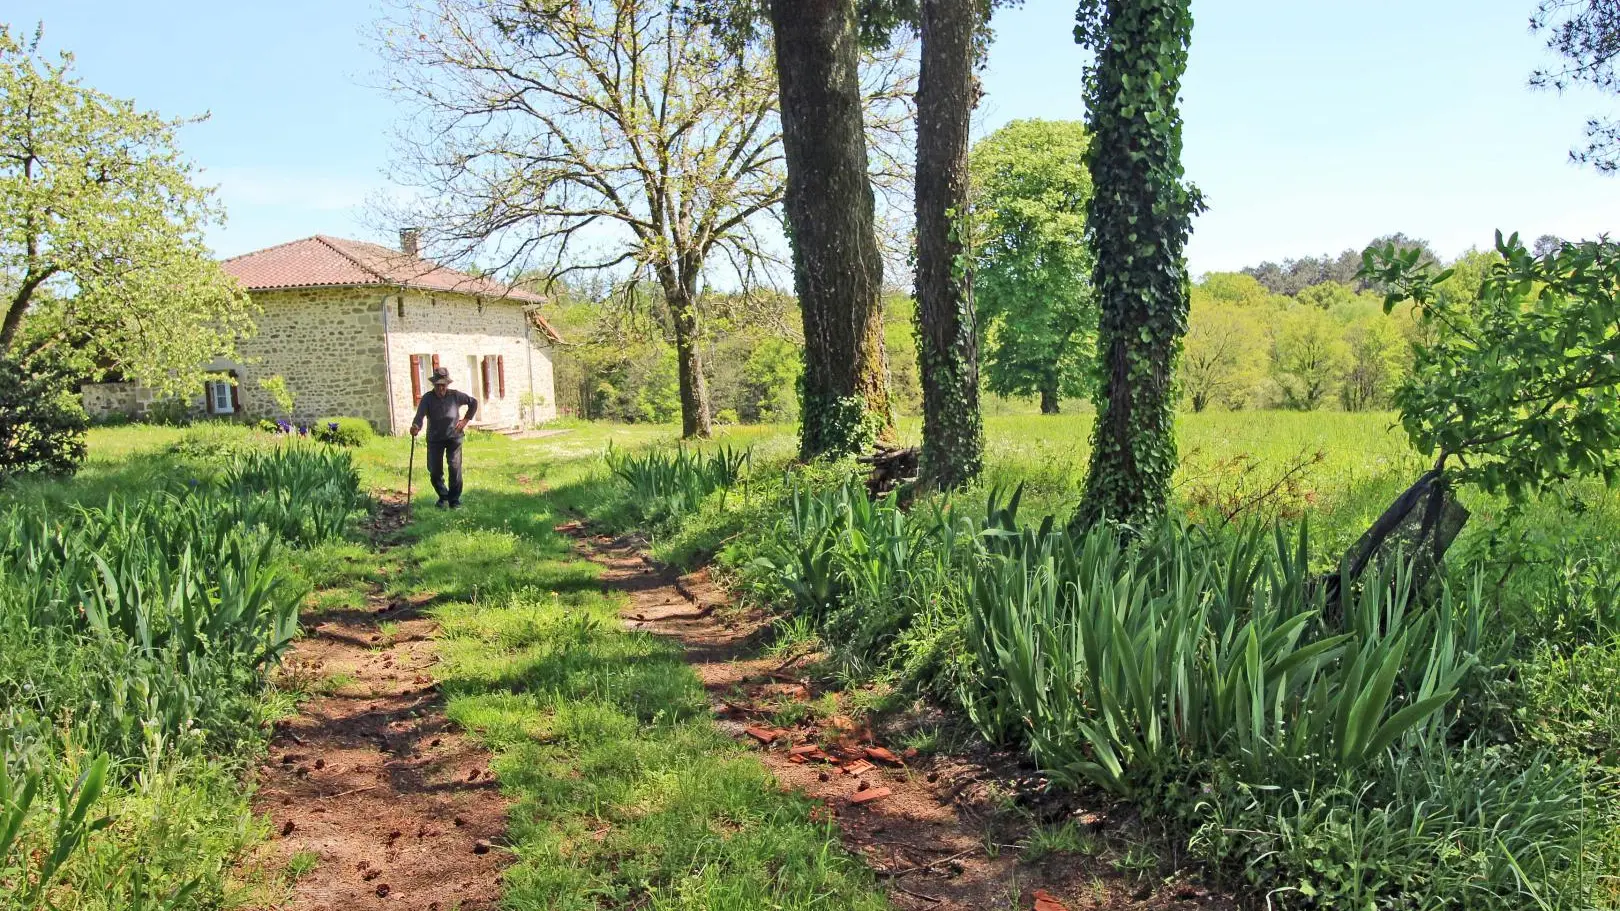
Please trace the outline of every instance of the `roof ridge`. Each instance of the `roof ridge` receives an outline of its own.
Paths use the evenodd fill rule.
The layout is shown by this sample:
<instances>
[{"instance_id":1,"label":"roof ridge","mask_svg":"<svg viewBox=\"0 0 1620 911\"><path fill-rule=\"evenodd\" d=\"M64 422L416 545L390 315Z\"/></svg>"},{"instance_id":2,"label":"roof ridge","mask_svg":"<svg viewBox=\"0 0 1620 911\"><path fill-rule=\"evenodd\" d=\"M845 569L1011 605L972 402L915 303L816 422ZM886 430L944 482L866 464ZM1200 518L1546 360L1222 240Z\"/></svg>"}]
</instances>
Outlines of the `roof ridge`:
<instances>
[{"instance_id":1,"label":"roof ridge","mask_svg":"<svg viewBox=\"0 0 1620 911\"><path fill-rule=\"evenodd\" d=\"M396 283L386 275L361 262L338 244L332 241L350 242L346 239L330 237L326 235L317 234L312 237L363 271L373 276L380 282L386 284Z\"/></svg>"},{"instance_id":2,"label":"roof ridge","mask_svg":"<svg viewBox=\"0 0 1620 911\"><path fill-rule=\"evenodd\" d=\"M219 263L226 263L245 258L258 255L313 240L320 240L322 235L313 235L254 250L253 250L220 260Z\"/></svg>"}]
</instances>

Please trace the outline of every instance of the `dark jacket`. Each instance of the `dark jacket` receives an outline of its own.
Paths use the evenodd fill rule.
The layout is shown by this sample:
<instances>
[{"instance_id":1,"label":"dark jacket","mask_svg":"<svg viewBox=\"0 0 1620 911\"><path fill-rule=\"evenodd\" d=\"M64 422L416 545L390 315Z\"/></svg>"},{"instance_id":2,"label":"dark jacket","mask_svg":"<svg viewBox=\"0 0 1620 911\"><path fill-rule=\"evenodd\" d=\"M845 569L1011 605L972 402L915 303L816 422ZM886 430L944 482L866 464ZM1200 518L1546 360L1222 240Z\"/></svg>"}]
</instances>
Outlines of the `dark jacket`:
<instances>
[{"instance_id":1,"label":"dark jacket","mask_svg":"<svg viewBox=\"0 0 1620 911\"><path fill-rule=\"evenodd\" d=\"M471 396L458 390L449 390L442 397L435 391L429 391L421 397L412 426L419 426L426 422L427 438L431 443L461 438L462 434L454 430L455 423L461 419L460 408L467 407L465 418L470 422L478 410L478 401Z\"/></svg>"}]
</instances>

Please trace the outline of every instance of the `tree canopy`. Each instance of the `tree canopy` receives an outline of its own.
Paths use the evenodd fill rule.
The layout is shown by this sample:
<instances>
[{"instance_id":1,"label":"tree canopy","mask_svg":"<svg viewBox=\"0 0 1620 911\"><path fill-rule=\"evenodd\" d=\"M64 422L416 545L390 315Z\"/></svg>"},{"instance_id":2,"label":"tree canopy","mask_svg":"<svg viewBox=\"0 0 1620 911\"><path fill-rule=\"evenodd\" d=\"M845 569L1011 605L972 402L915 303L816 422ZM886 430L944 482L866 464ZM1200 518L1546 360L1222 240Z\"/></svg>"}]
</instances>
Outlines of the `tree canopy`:
<instances>
[{"instance_id":1,"label":"tree canopy","mask_svg":"<svg viewBox=\"0 0 1620 911\"><path fill-rule=\"evenodd\" d=\"M686 435L707 435L711 418L699 347L699 301L706 269L722 258L745 280L770 254L756 234L757 225L782 198L784 177L775 88L762 52L750 46L735 56L709 27L657 0L594 0L587 2L425 0L405 4L381 32L393 90L415 108L396 169L401 179L422 192L408 216L428 229L427 240L452 255L492 249L504 266L530 265L555 278L581 271L615 270L628 283L645 281L660 289L668 308L677 352L683 429Z\"/></svg>"},{"instance_id":2,"label":"tree canopy","mask_svg":"<svg viewBox=\"0 0 1620 911\"><path fill-rule=\"evenodd\" d=\"M235 340L252 331L252 304L211 257L203 241L203 229L221 218L211 190L196 185L194 167L175 146L176 131L186 121L168 120L86 86L75 76L71 54L52 60L40 51L41 35L23 42L0 24L0 312L0 355L36 372L48 368L64 377L93 377L111 371L168 395L198 391L208 362L234 353Z\"/></svg>"},{"instance_id":3,"label":"tree canopy","mask_svg":"<svg viewBox=\"0 0 1620 911\"><path fill-rule=\"evenodd\" d=\"M1094 261L1085 239L1085 212L1092 194L1091 176L1084 163L1088 136L1081 122L1023 120L1010 123L975 144L971 159L974 189L971 221L975 247L975 291L984 337L984 364L988 390L1002 396L1040 395L1043 413L1057 413L1060 398L1088 395L1094 382L1097 313L1090 276Z\"/></svg>"}]
</instances>

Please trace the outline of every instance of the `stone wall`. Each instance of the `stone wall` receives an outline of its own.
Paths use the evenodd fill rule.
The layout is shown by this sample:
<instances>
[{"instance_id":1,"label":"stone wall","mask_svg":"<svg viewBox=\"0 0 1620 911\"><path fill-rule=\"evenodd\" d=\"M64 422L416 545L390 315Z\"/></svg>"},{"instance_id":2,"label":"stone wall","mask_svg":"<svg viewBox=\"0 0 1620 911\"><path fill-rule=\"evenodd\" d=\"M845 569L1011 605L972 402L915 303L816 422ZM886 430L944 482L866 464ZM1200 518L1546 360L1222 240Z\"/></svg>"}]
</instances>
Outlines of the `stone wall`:
<instances>
[{"instance_id":1,"label":"stone wall","mask_svg":"<svg viewBox=\"0 0 1620 911\"><path fill-rule=\"evenodd\" d=\"M384 432L388 430L387 397L384 385L383 288L318 288L252 292L253 300L262 307L255 335L239 343L240 362L215 361L209 368L236 372L242 417L277 419L285 415L259 381L274 374L283 377L294 398L293 421L303 424L327 417L360 417Z\"/></svg>"},{"instance_id":2,"label":"stone wall","mask_svg":"<svg viewBox=\"0 0 1620 911\"><path fill-rule=\"evenodd\" d=\"M557 416L549 338L534 325L518 301L480 300L469 295L413 291L389 296L387 317L389 374L395 432L405 433L415 413L411 375L411 355L422 355L430 367L432 355L452 374L452 386L476 397L481 405L474 426L526 428ZM505 395L500 394L498 379L492 366L489 395L482 389L481 368L483 357L504 357Z\"/></svg>"},{"instance_id":3,"label":"stone wall","mask_svg":"<svg viewBox=\"0 0 1620 911\"><path fill-rule=\"evenodd\" d=\"M131 382L85 384L80 387L81 399L84 410L92 420L104 420L117 416L135 418L143 415L144 405L137 397L141 387Z\"/></svg>"}]
</instances>

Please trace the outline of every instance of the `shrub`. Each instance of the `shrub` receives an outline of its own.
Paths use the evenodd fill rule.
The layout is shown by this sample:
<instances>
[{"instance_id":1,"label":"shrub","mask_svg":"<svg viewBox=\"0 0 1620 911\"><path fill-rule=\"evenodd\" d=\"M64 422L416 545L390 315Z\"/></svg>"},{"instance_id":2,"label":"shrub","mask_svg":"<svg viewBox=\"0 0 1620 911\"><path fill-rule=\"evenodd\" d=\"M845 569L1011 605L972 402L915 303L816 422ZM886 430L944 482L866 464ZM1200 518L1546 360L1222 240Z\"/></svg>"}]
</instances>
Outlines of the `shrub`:
<instances>
[{"instance_id":1,"label":"shrub","mask_svg":"<svg viewBox=\"0 0 1620 911\"><path fill-rule=\"evenodd\" d=\"M69 391L63 378L51 373L33 373L8 360L0 359L0 483L20 476L34 474L65 475L75 472L85 457L84 435L88 425L88 418L76 397Z\"/></svg>"},{"instance_id":2,"label":"shrub","mask_svg":"<svg viewBox=\"0 0 1620 911\"><path fill-rule=\"evenodd\" d=\"M375 437L375 433L370 423L364 419L349 417L322 418L311 426L311 435L318 441L349 447L363 446Z\"/></svg>"}]
</instances>

